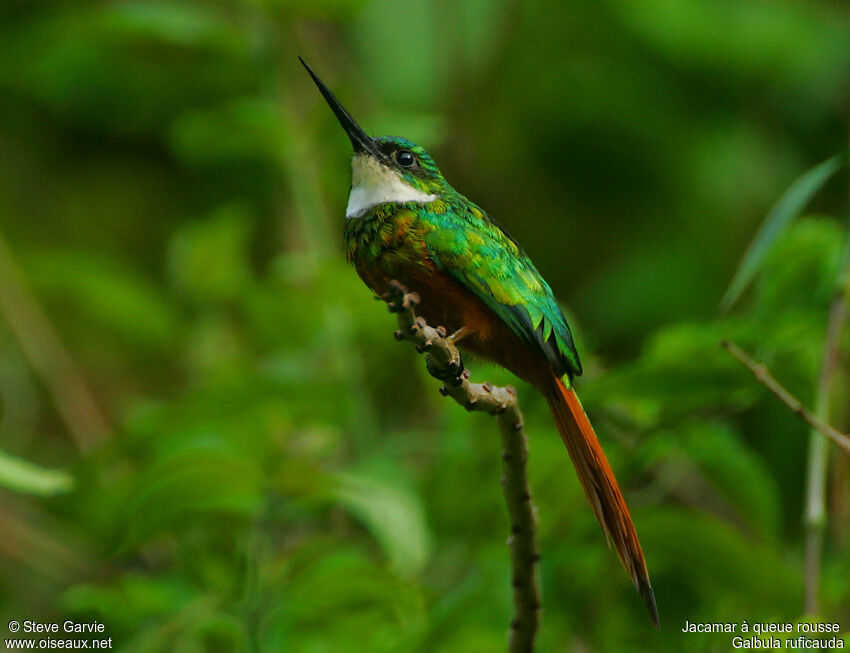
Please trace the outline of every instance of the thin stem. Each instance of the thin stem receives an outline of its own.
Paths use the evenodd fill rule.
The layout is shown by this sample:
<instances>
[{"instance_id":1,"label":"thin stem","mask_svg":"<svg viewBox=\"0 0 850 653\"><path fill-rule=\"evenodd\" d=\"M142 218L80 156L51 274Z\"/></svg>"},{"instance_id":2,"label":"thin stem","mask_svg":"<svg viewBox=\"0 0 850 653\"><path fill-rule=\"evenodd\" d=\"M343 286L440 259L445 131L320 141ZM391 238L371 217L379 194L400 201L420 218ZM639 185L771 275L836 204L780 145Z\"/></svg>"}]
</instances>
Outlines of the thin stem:
<instances>
[{"instance_id":1,"label":"thin stem","mask_svg":"<svg viewBox=\"0 0 850 653\"><path fill-rule=\"evenodd\" d=\"M850 453L850 437L828 424L805 408L801 402L778 382L771 374L765 365L757 362L735 344L727 341L722 341L720 346L728 351L751 371L755 377L816 432L829 438L848 453Z\"/></svg>"},{"instance_id":2,"label":"thin stem","mask_svg":"<svg viewBox=\"0 0 850 653\"><path fill-rule=\"evenodd\" d=\"M827 520L826 500L829 451L827 440L816 430L810 432L806 498L804 520L806 531L805 576L805 611L810 614L817 614L819 610L819 593L821 561ZM816 417L828 423L831 419L833 394L840 356L840 338L846 321L847 277L850 272L850 240L848 240L836 294L831 307L818 384L816 406Z\"/></svg>"},{"instance_id":3,"label":"thin stem","mask_svg":"<svg viewBox=\"0 0 850 653\"><path fill-rule=\"evenodd\" d=\"M762 383L810 426L806 500L804 518L806 530L805 574L805 612L817 615L819 604L820 571L826 518L826 486L828 462L828 438L850 454L850 437L829 425L832 390L840 353L839 340L846 316L846 291L841 288L832 305L818 386L815 415L810 412L774 378L763 364L757 363L735 344L723 341L721 345L752 371L758 380Z\"/></svg>"},{"instance_id":4,"label":"thin stem","mask_svg":"<svg viewBox=\"0 0 850 653\"><path fill-rule=\"evenodd\" d=\"M49 392L60 416L80 450L86 450L108 435L109 429L105 418L87 385L81 372L61 341L35 296L31 293L13 259L11 252L0 232L0 314L6 321L25 356Z\"/></svg>"},{"instance_id":5,"label":"thin stem","mask_svg":"<svg viewBox=\"0 0 850 653\"><path fill-rule=\"evenodd\" d=\"M397 313L399 329L395 334L396 338L413 342L420 353L427 352L426 364L430 374L445 383L439 390L445 396L449 396L468 410L482 411L496 417L500 427L504 476L502 482L511 525L510 549L511 553L514 612L509 638L508 653L532 653L539 620L540 594L535 564L540 559L537 550L535 517L526 473L527 443L523 428L523 419L514 389L510 387L496 387L489 383L475 384L469 382L469 372L465 369L459 352L442 327L432 328L422 319L415 316L413 308L419 301L418 297L393 280L384 298L391 312Z\"/></svg>"}]
</instances>

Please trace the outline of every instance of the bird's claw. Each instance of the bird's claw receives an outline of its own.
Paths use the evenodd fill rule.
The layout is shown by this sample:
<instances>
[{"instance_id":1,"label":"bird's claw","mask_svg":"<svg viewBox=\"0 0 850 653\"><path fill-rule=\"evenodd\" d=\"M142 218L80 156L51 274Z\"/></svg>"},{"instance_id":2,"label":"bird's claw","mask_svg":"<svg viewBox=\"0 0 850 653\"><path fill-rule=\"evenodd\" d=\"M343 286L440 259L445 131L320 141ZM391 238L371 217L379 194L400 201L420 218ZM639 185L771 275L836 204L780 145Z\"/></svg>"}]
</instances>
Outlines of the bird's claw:
<instances>
[{"instance_id":1,"label":"bird's claw","mask_svg":"<svg viewBox=\"0 0 850 653\"><path fill-rule=\"evenodd\" d=\"M391 313L396 313L408 310L419 303L420 299L418 293L414 292L409 292L407 288L396 280L391 280L387 287L387 291L380 297L387 303L388 309Z\"/></svg>"}]
</instances>

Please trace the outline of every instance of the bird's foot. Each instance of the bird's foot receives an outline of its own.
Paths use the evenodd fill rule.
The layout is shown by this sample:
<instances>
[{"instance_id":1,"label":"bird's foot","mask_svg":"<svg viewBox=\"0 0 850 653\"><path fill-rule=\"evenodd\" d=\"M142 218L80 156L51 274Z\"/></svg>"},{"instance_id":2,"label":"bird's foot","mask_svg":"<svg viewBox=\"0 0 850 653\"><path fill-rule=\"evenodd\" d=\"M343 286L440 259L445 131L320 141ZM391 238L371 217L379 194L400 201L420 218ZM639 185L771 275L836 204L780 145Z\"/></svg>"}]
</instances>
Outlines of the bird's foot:
<instances>
[{"instance_id":1,"label":"bird's foot","mask_svg":"<svg viewBox=\"0 0 850 653\"><path fill-rule=\"evenodd\" d=\"M462 326L446 338L451 344L455 345L459 342L464 338L472 334L474 331L466 326Z\"/></svg>"},{"instance_id":2,"label":"bird's foot","mask_svg":"<svg viewBox=\"0 0 850 653\"><path fill-rule=\"evenodd\" d=\"M414 292L409 292L407 288L396 280L392 280L388 285L387 290L381 297L388 305L388 310L393 313L398 313L410 309L419 303L420 299L418 294Z\"/></svg>"}]
</instances>

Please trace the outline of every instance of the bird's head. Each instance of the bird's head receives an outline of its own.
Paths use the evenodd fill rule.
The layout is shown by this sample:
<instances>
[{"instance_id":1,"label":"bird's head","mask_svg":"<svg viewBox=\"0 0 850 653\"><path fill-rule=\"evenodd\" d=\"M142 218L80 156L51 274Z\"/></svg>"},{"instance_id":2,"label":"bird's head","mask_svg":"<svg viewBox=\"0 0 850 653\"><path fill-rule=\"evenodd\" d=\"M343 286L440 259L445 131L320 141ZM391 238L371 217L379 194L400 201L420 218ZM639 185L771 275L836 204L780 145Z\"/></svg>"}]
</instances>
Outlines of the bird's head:
<instances>
[{"instance_id":1,"label":"bird's head","mask_svg":"<svg viewBox=\"0 0 850 653\"><path fill-rule=\"evenodd\" d=\"M433 160L423 148L403 138L390 136L371 138L356 122L327 87L304 61L299 58L349 137L354 150L352 161L352 185L346 218L358 218L373 207L382 204L416 202L426 204L438 199L449 187Z\"/></svg>"}]
</instances>

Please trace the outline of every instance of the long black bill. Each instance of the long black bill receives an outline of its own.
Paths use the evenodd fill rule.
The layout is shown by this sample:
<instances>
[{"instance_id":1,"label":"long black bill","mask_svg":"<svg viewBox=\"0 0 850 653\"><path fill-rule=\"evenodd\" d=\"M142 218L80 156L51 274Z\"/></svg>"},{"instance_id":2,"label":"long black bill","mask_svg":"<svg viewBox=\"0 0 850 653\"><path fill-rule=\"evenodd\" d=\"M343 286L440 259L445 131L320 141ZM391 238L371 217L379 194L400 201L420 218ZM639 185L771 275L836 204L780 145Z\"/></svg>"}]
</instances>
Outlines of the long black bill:
<instances>
[{"instance_id":1,"label":"long black bill","mask_svg":"<svg viewBox=\"0 0 850 653\"><path fill-rule=\"evenodd\" d=\"M351 140L352 145L355 152L365 151L382 158L373 141L357 123L328 88L318 77L306 62L299 56L299 60L308 72L324 98L327 102Z\"/></svg>"}]
</instances>

